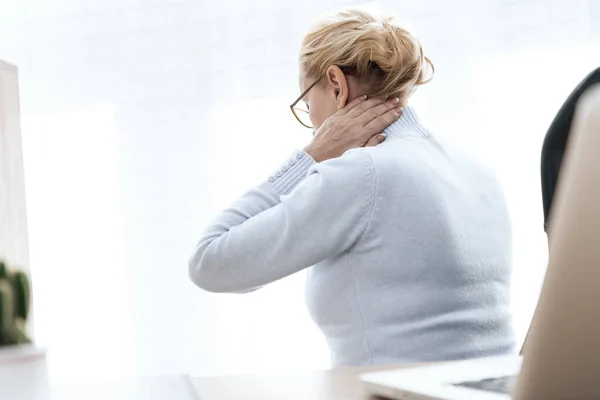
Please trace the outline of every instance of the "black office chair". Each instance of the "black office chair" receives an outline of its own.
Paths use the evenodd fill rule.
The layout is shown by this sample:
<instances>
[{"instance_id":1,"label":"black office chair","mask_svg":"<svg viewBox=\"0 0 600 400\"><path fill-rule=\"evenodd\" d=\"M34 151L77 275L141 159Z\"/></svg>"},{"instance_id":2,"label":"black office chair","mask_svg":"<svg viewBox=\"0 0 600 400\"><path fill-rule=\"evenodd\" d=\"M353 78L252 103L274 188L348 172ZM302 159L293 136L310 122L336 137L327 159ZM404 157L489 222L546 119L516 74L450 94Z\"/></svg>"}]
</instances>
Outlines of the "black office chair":
<instances>
[{"instance_id":1,"label":"black office chair","mask_svg":"<svg viewBox=\"0 0 600 400\"><path fill-rule=\"evenodd\" d=\"M562 161L568 139L576 104L583 93L592 85L600 83L600 68L597 68L584 79L573 91L562 106L554 119L547 132L543 144L541 158L541 176L544 216L544 230L547 232L549 218L553 199L559 176Z\"/></svg>"}]
</instances>

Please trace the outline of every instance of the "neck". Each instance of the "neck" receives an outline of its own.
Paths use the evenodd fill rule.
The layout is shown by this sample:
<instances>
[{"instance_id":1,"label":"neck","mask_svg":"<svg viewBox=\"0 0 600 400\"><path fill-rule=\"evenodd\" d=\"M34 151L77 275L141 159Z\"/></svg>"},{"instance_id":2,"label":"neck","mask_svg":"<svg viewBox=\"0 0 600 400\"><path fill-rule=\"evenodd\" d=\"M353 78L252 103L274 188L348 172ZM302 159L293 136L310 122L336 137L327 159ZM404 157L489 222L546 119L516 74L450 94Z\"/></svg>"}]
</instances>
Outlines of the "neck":
<instances>
[{"instance_id":1,"label":"neck","mask_svg":"<svg viewBox=\"0 0 600 400\"><path fill-rule=\"evenodd\" d=\"M408 136L427 137L431 136L431 133L423 125L419 119L415 110L411 107L406 106L403 110L401 117L387 128L383 131L390 137L404 137Z\"/></svg>"}]
</instances>

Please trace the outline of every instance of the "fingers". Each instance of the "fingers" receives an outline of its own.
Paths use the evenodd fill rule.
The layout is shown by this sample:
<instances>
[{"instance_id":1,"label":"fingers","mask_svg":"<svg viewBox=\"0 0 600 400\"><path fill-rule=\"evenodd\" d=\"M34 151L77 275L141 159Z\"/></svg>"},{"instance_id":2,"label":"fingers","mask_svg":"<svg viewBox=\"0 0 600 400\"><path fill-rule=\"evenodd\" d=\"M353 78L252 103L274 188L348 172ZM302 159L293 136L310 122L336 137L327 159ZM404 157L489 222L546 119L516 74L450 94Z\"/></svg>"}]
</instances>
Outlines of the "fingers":
<instances>
[{"instance_id":1,"label":"fingers","mask_svg":"<svg viewBox=\"0 0 600 400\"><path fill-rule=\"evenodd\" d=\"M357 97L352 100L344 107L338 111L339 116L340 115L344 115L366 101L367 97L366 95L362 95Z\"/></svg>"},{"instance_id":2,"label":"fingers","mask_svg":"<svg viewBox=\"0 0 600 400\"><path fill-rule=\"evenodd\" d=\"M368 132L380 132L382 131L394 122L401 116L402 112L402 108L399 104L396 107L388 109L388 110L372 119L365 126Z\"/></svg>"},{"instance_id":3,"label":"fingers","mask_svg":"<svg viewBox=\"0 0 600 400\"><path fill-rule=\"evenodd\" d=\"M393 109L399 105L399 98L394 98L388 101L387 101L369 109L362 114L358 118L365 126L373 120L382 115Z\"/></svg>"},{"instance_id":4,"label":"fingers","mask_svg":"<svg viewBox=\"0 0 600 400\"><path fill-rule=\"evenodd\" d=\"M367 111L372 109L385 103L387 101L382 98L371 98L361 102L357 104L351 109L348 110L347 115L348 118L355 118L361 115Z\"/></svg>"},{"instance_id":5,"label":"fingers","mask_svg":"<svg viewBox=\"0 0 600 400\"><path fill-rule=\"evenodd\" d=\"M383 133L378 133L380 134L373 135L367 142L364 146L365 147L372 147L376 146L386 140L387 135Z\"/></svg>"}]
</instances>

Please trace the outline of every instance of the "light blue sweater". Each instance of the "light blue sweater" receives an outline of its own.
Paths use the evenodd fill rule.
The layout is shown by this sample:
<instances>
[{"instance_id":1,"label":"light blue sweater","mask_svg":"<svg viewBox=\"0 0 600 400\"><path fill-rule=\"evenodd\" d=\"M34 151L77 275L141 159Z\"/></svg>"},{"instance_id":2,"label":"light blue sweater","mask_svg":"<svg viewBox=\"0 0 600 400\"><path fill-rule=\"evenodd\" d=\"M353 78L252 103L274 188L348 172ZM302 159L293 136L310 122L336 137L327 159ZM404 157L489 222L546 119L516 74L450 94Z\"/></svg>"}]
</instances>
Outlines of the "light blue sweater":
<instances>
[{"instance_id":1,"label":"light blue sweater","mask_svg":"<svg viewBox=\"0 0 600 400\"><path fill-rule=\"evenodd\" d=\"M310 313L328 341L334 366L401 363L459 359L505 354L513 351L514 343L509 305L509 289L511 266L511 231L503 194L495 177L487 168L441 145L420 123L413 109L405 108L402 117L386 130L388 139L380 146L349 151L341 157L317 164L307 153L299 151L266 182L245 194L230 208L220 213L203 235L190 260L190 277L199 287L212 292L247 292L307 268L306 299Z\"/></svg>"}]
</instances>

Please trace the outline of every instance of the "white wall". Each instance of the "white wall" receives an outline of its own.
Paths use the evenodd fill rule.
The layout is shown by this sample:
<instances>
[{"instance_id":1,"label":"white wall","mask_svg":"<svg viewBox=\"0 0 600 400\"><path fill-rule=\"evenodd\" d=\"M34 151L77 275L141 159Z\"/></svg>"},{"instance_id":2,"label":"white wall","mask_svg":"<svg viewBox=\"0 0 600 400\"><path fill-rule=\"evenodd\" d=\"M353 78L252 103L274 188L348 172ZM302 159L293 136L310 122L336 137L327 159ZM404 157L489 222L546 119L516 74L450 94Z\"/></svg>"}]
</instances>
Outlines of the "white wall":
<instances>
[{"instance_id":1,"label":"white wall","mask_svg":"<svg viewBox=\"0 0 600 400\"><path fill-rule=\"evenodd\" d=\"M210 295L194 288L187 280L187 258L206 222L233 198L268 175L294 149L305 144L311 134L294 121L287 105L298 95L295 56L304 30L319 12L361 2L306 0L302 2L225 0L0 0L0 56L20 65L22 106L32 268L34 274L37 339L50 347L52 375L59 382L126 375L183 372L203 374L327 367L328 357L323 340L304 311L301 275L248 296ZM438 69L434 82L414 99L428 124L445 139L486 159L496 168L506 189L515 225L515 279L514 300L519 332L523 336L537 295L546 259L539 180L539 148L546 129L558 107L575 84L599 62L600 3L596 0L381 1L370 4L408 19Z\"/></svg>"}]
</instances>

